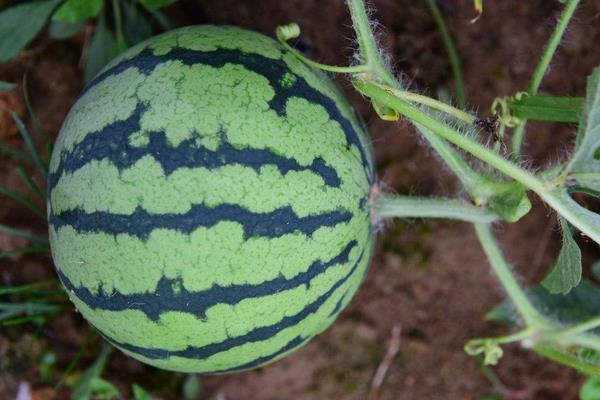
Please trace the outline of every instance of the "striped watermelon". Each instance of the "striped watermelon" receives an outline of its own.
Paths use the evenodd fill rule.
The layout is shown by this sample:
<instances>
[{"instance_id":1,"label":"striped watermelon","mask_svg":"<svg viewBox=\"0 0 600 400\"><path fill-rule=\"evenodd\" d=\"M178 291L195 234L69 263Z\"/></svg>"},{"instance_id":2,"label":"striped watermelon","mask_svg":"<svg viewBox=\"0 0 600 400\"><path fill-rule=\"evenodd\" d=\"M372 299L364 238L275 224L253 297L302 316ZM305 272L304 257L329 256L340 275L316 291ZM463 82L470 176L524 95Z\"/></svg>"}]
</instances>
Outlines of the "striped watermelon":
<instances>
[{"instance_id":1,"label":"striped watermelon","mask_svg":"<svg viewBox=\"0 0 600 400\"><path fill-rule=\"evenodd\" d=\"M70 112L57 139L50 165L48 210L51 248L59 277L78 310L109 342L136 359L160 368L197 373L219 373L253 368L283 357L329 326L354 295L368 266L374 238L369 215L369 191L374 179L372 151L362 126L346 99L330 79L300 62L275 41L257 33L231 27L201 26L181 29L157 36L123 53L92 80Z\"/></svg>"}]
</instances>

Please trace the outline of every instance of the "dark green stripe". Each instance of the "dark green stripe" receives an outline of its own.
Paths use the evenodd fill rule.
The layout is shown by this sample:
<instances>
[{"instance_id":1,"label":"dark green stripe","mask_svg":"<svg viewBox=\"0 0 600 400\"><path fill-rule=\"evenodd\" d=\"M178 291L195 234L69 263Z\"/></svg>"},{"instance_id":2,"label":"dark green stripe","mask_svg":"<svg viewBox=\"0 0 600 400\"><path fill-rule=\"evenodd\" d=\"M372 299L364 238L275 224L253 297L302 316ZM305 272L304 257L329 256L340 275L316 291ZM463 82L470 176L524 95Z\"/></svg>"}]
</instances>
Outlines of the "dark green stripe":
<instances>
[{"instance_id":1,"label":"dark green stripe","mask_svg":"<svg viewBox=\"0 0 600 400\"><path fill-rule=\"evenodd\" d=\"M130 145L130 134L141 131L140 120L148 106L139 102L134 112L129 118L109 124L101 130L90 133L70 151L63 150L60 155L60 161L57 170L49 175L49 194L56 185L63 174L76 171L93 160L107 159L120 170L130 167L143 157L150 155L160 164L165 174L169 175L179 168L186 167L192 168L201 167L212 169L231 164L247 166L258 172L263 166L274 165L283 174L293 171L309 171L321 177L326 185L337 188L342 184L336 171L320 158L314 159L311 165L301 166L296 160L284 157L266 149L236 148L226 141L224 133L221 137L221 145L214 151L198 146L196 138L185 140L176 147L170 146L164 132L148 132L149 144L143 148Z\"/></svg>"},{"instance_id":2,"label":"dark green stripe","mask_svg":"<svg viewBox=\"0 0 600 400\"><path fill-rule=\"evenodd\" d=\"M107 339L118 347L149 359L167 359L173 356L194 359L205 359L214 355L245 344L269 340L283 330L294 326L299 323L310 315L317 312L320 308L334 293L337 289L345 283L355 273L362 261L366 250L363 250L357 261L344 277L338 281L326 292L321 295L316 299L295 315L285 317L277 323L272 325L260 327L253 330L244 335L229 338L221 342L199 347L194 346L190 346L183 350L170 350L158 348L148 348L120 342L103 334Z\"/></svg>"},{"instance_id":3,"label":"dark green stripe","mask_svg":"<svg viewBox=\"0 0 600 400\"><path fill-rule=\"evenodd\" d=\"M153 214L139 207L131 214L127 215L118 214L102 211L88 213L78 208L57 214L51 213L49 217L49 224L57 230L68 225L80 233L106 233L112 235L125 234L147 240L151 232L157 229L168 229L188 234L201 227L210 228L223 221L230 221L239 223L244 231L244 238L257 237L263 237L274 238L293 233L302 233L309 236L319 229L325 227L332 227L351 220L352 214L347 211L334 211L302 217L298 216L290 206L279 208L271 212L259 213L253 212L234 204L221 204L214 207L210 207L200 204L194 204L187 213L177 214L166 213L160 214Z\"/></svg>"},{"instance_id":4,"label":"dark green stripe","mask_svg":"<svg viewBox=\"0 0 600 400\"><path fill-rule=\"evenodd\" d=\"M343 116L334 100L310 86L303 77L294 74L295 79L293 85L284 85L283 82L289 82L285 77L293 72L282 59L275 60L255 53L247 53L240 50L220 49L213 51L198 51L177 47L173 47L167 54L159 55L154 55L151 49L146 49L131 59L125 60L94 78L85 89L84 93L111 76L117 75L130 68L136 68L140 73L147 75L151 74L157 66L169 61L179 61L186 65L202 64L220 68L227 64L238 64L243 66L247 69L265 77L273 88L276 96L269 102L270 108L280 115L285 115L285 109L288 99L292 97L304 98L311 103L322 105L329 115L330 119L337 121L341 126L346 137L347 147L356 146L359 152L369 183L373 183L374 177L374 168L367 154L371 149L363 144L360 139L360 133L355 130L351 122ZM281 47L282 53L287 51Z\"/></svg>"},{"instance_id":5,"label":"dark green stripe","mask_svg":"<svg viewBox=\"0 0 600 400\"><path fill-rule=\"evenodd\" d=\"M313 262L307 270L287 280L281 273L278 277L256 284L234 284L227 286L214 285L209 289L196 292L187 290L180 279L170 279L163 276L158 283L155 291L151 292L125 295L117 291L105 292L101 286L97 294L93 294L87 287L76 287L59 268L58 275L66 289L93 310L97 309L114 311L131 310L141 310L150 320L157 321L162 312L177 311L189 313L201 318L205 318L207 309L217 304L236 304L243 300L271 295L299 287L305 285L308 289L312 280L319 275L327 271L332 266L348 263L351 250L357 245L356 240L352 240L343 248L339 254L327 261L317 260ZM190 268L199 268L203 266L190 266ZM175 286L180 289L174 291ZM200 268L198 273L202 273Z\"/></svg>"}]
</instances>

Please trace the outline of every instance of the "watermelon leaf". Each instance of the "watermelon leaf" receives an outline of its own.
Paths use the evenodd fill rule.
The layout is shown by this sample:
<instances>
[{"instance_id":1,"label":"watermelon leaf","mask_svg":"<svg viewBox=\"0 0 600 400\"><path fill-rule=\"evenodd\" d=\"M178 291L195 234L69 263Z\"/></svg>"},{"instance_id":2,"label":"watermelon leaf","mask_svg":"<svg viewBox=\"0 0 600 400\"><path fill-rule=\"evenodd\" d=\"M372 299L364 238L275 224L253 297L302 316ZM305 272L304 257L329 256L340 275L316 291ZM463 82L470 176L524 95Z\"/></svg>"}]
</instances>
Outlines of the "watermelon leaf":
<instances>
[{"instance_id":1,"label":"watermelon leaf","mask_svg":"<svg viewBox=\"0 0 600 400\"><path fill-rule=\"evenodd\" d=\"M31 2L25 2L9 8L0 13L0 63L9 61L20 53L27 45L41 31L50 15L62 0L39 0Z\"/></svg>"},{"instance_id":2,"label":"watermelon leaf","mask_svg":"<svg viewBox=\"0 0 600 400\"><path fill-rule=\"evenodd\" d=\"M557 259L553 265L550 271L542 281L542 285L551 293L556 294L558 293L565 294L569 293L572 289L578 285L581 280L582 268L582 264L581 251L578 246L573 237L573 233L571 228L567 221L562 217L558 217L562 232L563 240L562 246Z\"/></svg>"}]
</instances>

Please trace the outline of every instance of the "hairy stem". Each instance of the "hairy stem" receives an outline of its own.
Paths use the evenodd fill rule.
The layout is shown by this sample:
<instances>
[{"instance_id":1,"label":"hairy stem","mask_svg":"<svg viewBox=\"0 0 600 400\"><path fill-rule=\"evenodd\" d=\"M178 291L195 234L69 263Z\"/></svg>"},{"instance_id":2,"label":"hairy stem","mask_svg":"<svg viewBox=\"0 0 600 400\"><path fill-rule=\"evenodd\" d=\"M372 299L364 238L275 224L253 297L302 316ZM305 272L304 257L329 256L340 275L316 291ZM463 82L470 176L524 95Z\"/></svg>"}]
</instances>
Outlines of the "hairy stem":
<instances>
[{"instance_id":1,"label":"hairy stem","mask_svg":"<svg viewBox=\"0 0 600 400\"><path fill-rule=\"evenodd\" d=\"M543 200L573 225L600 245L600 232L596 227L599 217L591 212L578 206L576 202L569 197L568 193L558 190L534 175L516 165L490 149L462 134L446 124L434 118L407 102L394 96L391 88L387 88L378 83L354 80L353 84L355 88L373 100L385 105L414 122L432 130L436 134L458 147L478 158L499 171L515 180L536 193Z\"/></svg>"},{"instance_id":2,"label":"hairy stem","mask_svg":"<svg viewBox=\"0 0 600 400\"><path fill-rule=\"evenodd\" d=\"M394 88L400 88L400 85L386 66L382 58L372 31L370 23L363 0L346 0L350 11L353 24L359 44L361 63L369 66L371 72L375 78Z\"/></svg>"},{"instance_id":3,"label":"hairy stem","mask_svg":"<svg viewBox=\"0 0 600 400\"><path fill-rule=\"evenodd\" d=\"M550 63L569 23L580 0L569 0L566 5L554 30L539 62L534 72L532 79L528 88L528 94L535 95L539 88L542 80L546 73ZM521 155L521 150L524 137L525 127L527 120L523 119L519 125L515 129L512 140L511 145L513 157L517 158Z\"/></svg>"},{"instance_id":4,"label":"hairy stem","mask_svg":"<svg viewBox=\"0 0 600 400\"><path fill-rule=\"evenodd\" d=\"M444 218L481 223L489 223L499 219L496 215L485 208L477 207L462 201L447 199L438 199L382 194L376 199L374 208L376 216L380 219L392 217L405 218Z\"/></svg>"},{"instance_id":5,"label":"hairy stem","mask_svg":"<svg viewBox=\"0 0 600 400\"><path fill-rule=\"evenodd\" d=\"M476 223L474 226L479 240L496 275L516 308L528 327L542 328L547 325L546 318L540 313L537 310L529 300L512 273L509 265L504 258L500 249L494 237L491 232L489 225Z\"/></svg>"},{"instance_id":6,"label":"hairy stem","mask_svg":"<svg viewBox=\"0 0 600 400\"><path fill-rule=\"evenodd\" d=\"M427 96L421 95L407 91L393 89L389 89L390 93L393 93L396 97L407 101L424 105L447 114L461 121L471 125L475 123L476 117L470 114L441 101L432 98Z\"/></svg>"}]
</instances>

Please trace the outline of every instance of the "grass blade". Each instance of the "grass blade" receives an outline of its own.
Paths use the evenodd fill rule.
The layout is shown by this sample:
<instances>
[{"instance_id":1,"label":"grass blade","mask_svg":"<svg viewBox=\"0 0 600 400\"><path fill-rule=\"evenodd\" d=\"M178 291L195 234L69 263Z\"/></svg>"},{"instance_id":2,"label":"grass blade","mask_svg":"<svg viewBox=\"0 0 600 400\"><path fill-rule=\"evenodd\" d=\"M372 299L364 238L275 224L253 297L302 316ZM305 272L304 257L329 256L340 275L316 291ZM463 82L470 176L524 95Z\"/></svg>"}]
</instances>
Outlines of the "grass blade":
<instances>
[{"instance_id":1,"label":"grass blade","mask_svg":"<svg viewBox=\"0 0 600 400\"><path fill-rule=\"evenodd\" d=\"M17 167L16 169L17 173L20 177L33 192L45 202L46 200L46 195L45 193L39 186L21 167Z\"/></svg>"},{"instance_id":2,"label":"grass blade","mask_svg":"<svg viewBox=\"0 0 600 400\"><path fill-rule=\"evenodd\" d=\"M16 84L8 82L2 81L0 81L0 92L9 91L13 89L16 85Z\"/></svg>"},{"instance_id":3,"label":"grass blade","mask_svg":"<svg viewBox=\"0 0 600 400\"><path fill-rule=\"evenodd\" d=\"M26 107L28 114L31 118L33 127L33 130L39 138L43 139L48 142L48 137L44 131L37 117L32 108L29 97L27 87L27 75L25 74L22 81L23 91L23 95Z\"/></svg>"},{"instance_id":4,"label":"grass blade","mask_svg":"<svg viewBox=\"0 0 600 400\"><path fill-rule=\"evenodd\" d=\"M41 287L47 286L51 284L57 284L57 279L48 279L32 283L18 286L0 288L0 295L11 295L30 292L37 290Z\"/></svg>"},{"instance_id":5,"label":"grass blade","mask_svg":"<svg viewBox=\"0 0 600 400\"><path fill-rule=\"evenodd\" d=\"M13 147L3 143L0 143L0 154L3 153L17 160L26 162L30 164L33 164L33 160L26 153L19 150Z\"/></svg>"},{"instance_id":6,"label":"grass blade","mask_svg":"<svg viewBox=\"0 0 600 400\"><path fill-rule=\"evenodd\" d=\"M7 188L1 185L0 186L0 194L5 196L17 202L26 207L36 214L44 219L46 218L44 211L35 205L28 199L22 195Z\"/></svg>"},{"instance_id":7,"label":"grass blade","mask_svg":"<svg viewBox=\"0 0 600 400\"><path fill-rule=\"evenodd\" d=\"M6 258L22 254L31 254L47 252L50 250L49 246L41 246L30 246L12 250L4 251L0 251L0 259ZM2 294L2 290L0 290L0 294Z\"/></svg>"},{"instance_id":8,"label":"grass blade","mask_svg":"<svg viewBox=\"0 0 600 400\"><path fill-rule=\"evenodd\" d=\"M36 148L32 140L31 136L26 127L19 117L15 112L12 112L11 115L18 129L22 136L26 146L30 153L33 161L35 165L39 168L43 175L46 177L48 173L48 168L46 164L42 160L40 154Z\"/></svg>"},{"instance_id":9,"label":"grass blade","mask_svg":"<svg viewBox=\"0 0 600 400\"><path fill-rule=\"evenodd\" d=\"M40 236L35 234L1 224L0 225L0 233L5 233L17 237L25 239L33 243L49 244L49 242L47 237Z\"/></svg>"},{"instance_id":10,"label":"grass blade","mask_svg":"<svg viewBox=\"0 0 600 400\"><path fill-rule=\"evenodd\" d=\"M466 108L468 104L463 74L459 57L451 35L438 6L436 0L427 0L427 3L435 20L441 35L449 57L453 72L455 81L455 85L458 102L461 108Z\"/></svg>"}]
</instances>

